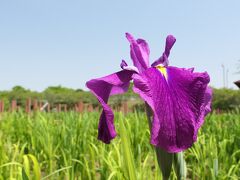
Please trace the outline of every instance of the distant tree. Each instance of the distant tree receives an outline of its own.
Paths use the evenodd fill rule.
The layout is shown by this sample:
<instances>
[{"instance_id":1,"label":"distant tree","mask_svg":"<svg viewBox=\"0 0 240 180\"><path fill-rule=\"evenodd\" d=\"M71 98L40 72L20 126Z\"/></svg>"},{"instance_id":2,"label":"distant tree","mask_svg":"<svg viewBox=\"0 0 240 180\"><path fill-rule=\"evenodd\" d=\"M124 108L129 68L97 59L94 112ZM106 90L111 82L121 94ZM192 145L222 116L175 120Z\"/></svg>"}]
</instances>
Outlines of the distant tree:
<instances>
[{"instance_id":1,"label":"distant tree","mask_svg":"<svg viewBox=\"0 0 240 180\"><path fill-rule=\"evenodd\" d=\"M27 91L24 87L20 86L14 86L12 89L12 91L17 92L26 92Z\"/></svg>"},{"instance_id":2,"label":"distant tree","mask_svg":"<svg viewBox=\"0 0 240 180\"><path fill-rule=\"evenodd\" d=\"M81 89L77 89L74 91L79 92L83 92L85 90Z\"/></svg>"},{"instance_id":3,"label":"distant tree","mask_svg":"<svg viewBox=\"0 0 240 180\"><path fill-rule=\"evenodd\" d=\"M230 110L240 107L240 92L239 90L225 89L214 89L213 94L213 98L212 105L213 109Z\"/></svg>"},{"instance_id":4,"label":"distant tree","mask_svg":"<svg viewBox=\"0 0 240 180\"><path fill-rule=\"evenodd\" d=\"M60 103L65 104L71 105L76 102L75 98L75 90L73 89L60 86L51 86L49 87L43 91L43 98L47 100L52 104Z\"/></svg>"},{"instance_id":5,"label":"distant tree","mask_svg":"<svg viewBox=\"0 0 240 180\"><path fill-rule=\"evenodd\" d=\"M93 94L88 91L86 91L79 89L75 89L59 86L51 86L47 88L42 92L37 92L26 89L21 86L15 86L9 91L0 91L0 99L5 101L6 107L9 107L12 100L17 100L18 105L24 107L25 103L28 98L40 100L47 100L51 105L55 105L59 103L63 104L67 104L70 108L75 106L75 104L82 100L83 103L92 104L94 107L99 106L100 108L100 104L97 99ZM240 90L224 89L214 89L213 94L213 98L212 107L213 109L230 110L240 107ZM109 98L109 104L113 107L118 107L122 105L122 103L127 101L129 106L133 107L138 110L144 110L144 103L141 102L137 94L133 93L132 88L133 84L131 83L129 89L127 93L113 96ZM239 71L240 74L240 68Z\"/></svg>"}]
</instances>

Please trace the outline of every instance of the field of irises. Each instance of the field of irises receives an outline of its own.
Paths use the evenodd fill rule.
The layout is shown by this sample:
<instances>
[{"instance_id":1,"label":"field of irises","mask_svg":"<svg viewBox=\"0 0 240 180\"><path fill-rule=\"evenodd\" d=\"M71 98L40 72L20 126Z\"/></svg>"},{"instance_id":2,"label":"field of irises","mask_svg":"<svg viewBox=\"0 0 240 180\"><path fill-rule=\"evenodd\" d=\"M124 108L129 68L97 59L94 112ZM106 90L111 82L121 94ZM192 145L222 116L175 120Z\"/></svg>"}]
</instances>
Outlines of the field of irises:
<instances>
[{"instance_id":1,"label":"field of irises","mask_svg":"<svg viewBox=\"0 0 240 180\"><path fill-rule=\"evenodd\" d=\"M57 113L43 113L39 112L29 115L19 112L17 113L6 113L0 114L0 179L63 179L101 179L105 180L116 179L161 179L161 174L158 167L154 149L149 142L149 132L147 119L144 112L140 112L130 113L126 115L119 113L115 114L115 122L118 136L110 145L106 145L96 139L99 114L98 112L79 114L75 112ZM208 115L203 126L200 131L197 143L191 148L184 152L187 165L187 175L188 179L238 179L240 176L240 112L236 111L231 113L217 114L213 113ZM171 179L176 179L176 174L172 170Z\"/></svg>"}]
</instances>

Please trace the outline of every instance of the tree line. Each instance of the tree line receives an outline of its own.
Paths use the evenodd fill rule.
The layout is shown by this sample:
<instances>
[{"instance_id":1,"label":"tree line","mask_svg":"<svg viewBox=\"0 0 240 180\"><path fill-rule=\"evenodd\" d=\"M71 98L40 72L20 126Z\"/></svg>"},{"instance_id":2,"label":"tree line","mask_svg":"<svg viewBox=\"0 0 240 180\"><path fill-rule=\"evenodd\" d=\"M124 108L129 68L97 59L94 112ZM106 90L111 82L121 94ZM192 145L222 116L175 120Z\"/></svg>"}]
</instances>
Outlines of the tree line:
<instances>
[{"instance_id":1,"label":"tree line","mask_svg":"<svg viewBox=\"0 0 240 180\"><path fill-rule=\"evenodd\" d=\"M75 104L81 101L86 104L92 104L94 108L100 105L97 100L89 91L85 91L81 89L75 89L59 86L53 86L46 88L43 92L32 91L21 86L14 86L11 90L7 91L0 91L0 99L5 102L5 107L8 108L12 100L16 100L19 106L24 106L28 98L39 100L43 100L48 102L51 104L65 104L69 107L74 107ZM240 90L226 89L219 89L213 88L213 95L212 108L216 110L221 110L225 111L232 110L236 108L240 108ZM120 95L116 95L110 98L109 103L112 107L116 108L120 107L123 103L127 102L130 108L132 108L140 110L144 110L144 103L140 99L137 94L132 92L131 87L127 93Z\"/></svg>"}]
</instances>

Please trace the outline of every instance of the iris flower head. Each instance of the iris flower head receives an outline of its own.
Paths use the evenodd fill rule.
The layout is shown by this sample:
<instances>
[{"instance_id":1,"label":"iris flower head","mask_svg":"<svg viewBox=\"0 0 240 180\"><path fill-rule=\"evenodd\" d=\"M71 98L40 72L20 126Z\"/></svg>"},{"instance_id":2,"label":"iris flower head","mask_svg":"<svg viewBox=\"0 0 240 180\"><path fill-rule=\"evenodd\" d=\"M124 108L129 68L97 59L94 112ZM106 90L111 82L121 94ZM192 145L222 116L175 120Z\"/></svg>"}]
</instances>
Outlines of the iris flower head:
<instances>
[{"instance_id":1,"label":"iris flower head","mask_svg":"<svg viewBox=\"0 0 240 180\"><path fill-rule=\"evenodd\" d=\"M159 147L171 153L179 152L191 147L193 143L197 140L197 136L198 130L204 122L204 117L210 112L210 108L212 92L208 85L210 79L207 72L194 72L194 68L181 68L170 66L168 58L170 54L170 51L176 41L175 37L171 35L167 36L166 41L165 49L161 57L150 65L149 64L149 56L150 52L149 47L146 41L142 39L136 39L130 34L126 32L126 37L130 44L130 53L133 64L132 66L127 64L123 59L120 65L122 70L106 76L88 81L86 85L99 101L103 109L99 122L98 131L98 139L108 144L116 135L114 124L114 115L112 110L107 103L110 96L123 93L127 91L131 80L133 80L133 91L138 94L148 105L152 109L153 118L151 128L151 139L150 141L154 146Z\"/></svg>"}]
</instances>

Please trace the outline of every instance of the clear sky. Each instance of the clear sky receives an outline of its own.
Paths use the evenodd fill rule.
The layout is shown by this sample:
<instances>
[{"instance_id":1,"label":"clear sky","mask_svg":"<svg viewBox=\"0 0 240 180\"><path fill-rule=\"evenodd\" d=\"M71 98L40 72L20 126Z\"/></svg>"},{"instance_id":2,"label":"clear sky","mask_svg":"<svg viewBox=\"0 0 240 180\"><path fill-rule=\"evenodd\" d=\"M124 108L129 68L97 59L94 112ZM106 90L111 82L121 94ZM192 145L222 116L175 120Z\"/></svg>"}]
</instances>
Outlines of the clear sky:
<instances>
[{"instance_id":1,"label":"clear sky","mask_svg":"<svg viewBox=\"0 0 240 180\"><path fill-rule=\"evenodd\" d=\"M106 75L116 71L120 70L119 64L123 58L130 64L129 45L125 37L125 32L130 32L136 37L141 37L148 41L151 51L151 63L163 53L166 35L173 34L177 39L170 56L170 64L179 67L195 67L197 71L206 71L210 74L212 87L223 87L222 64L229 70L228 77L228 87L234 87L231 82L240 79L240 74L234 74L237 70L237 65L240 58L240 1L222 0L206 0L196 1L176 0L164 1L123 0L119 1L107 0L76 0L21 0L0 0L0 90L7 90L16 85L20 85L29 89L41 91L50 86L60 85L75 88L85 88L85 82L89 79Z\"/></svg>"}]
</instances>

